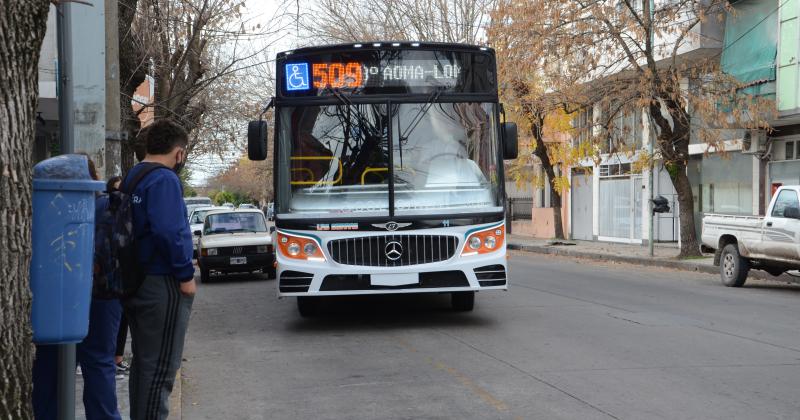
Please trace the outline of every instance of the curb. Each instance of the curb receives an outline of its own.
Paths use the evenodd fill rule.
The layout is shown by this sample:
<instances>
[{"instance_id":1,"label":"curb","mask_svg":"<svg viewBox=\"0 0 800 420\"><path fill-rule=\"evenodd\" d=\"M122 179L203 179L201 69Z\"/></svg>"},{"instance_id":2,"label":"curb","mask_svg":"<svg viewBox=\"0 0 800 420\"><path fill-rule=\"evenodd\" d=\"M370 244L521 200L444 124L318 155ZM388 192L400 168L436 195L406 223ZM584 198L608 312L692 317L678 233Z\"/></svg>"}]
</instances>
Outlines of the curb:
<instances>
[{"instance_id":1,"label":"curb","mask_svg":"<svg viewBox=\"0 0 800 420\"><path fill-rule=\"evenodd\" d=\"M578 258L589 259L608 262L618 262L636 265L654 267L668 268L686 271L690 271L708 274L719 274L719 268L716 266L696 263L687 261L629 256L614 255L599 253L573 250L554 246L531 245L527 245L515 243L508 243L507 249L543 254ZM796 283L799 281L786 274L776 277L759 270L752 270L749 274L749 278L755 278L764 280L781 281Z\"/></svg>"}]
</instances>

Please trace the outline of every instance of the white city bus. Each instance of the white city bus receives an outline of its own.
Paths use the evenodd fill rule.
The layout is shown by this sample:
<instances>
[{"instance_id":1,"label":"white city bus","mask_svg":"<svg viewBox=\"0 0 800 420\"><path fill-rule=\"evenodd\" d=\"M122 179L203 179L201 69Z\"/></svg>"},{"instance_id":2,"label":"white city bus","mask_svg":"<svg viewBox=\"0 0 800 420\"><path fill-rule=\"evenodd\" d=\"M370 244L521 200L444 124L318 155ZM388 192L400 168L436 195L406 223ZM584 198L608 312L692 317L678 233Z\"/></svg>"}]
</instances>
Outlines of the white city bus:
<instances>
[{"instance_id":1,"label":"white city bus","mask_svg":"<svg viewBox=\"0 0 800 420\"><path fill-rule=\"evenodd\" d=\"M495 54L490 48L456 44L402 43L340 44L278 53L276 96L270 104L275 110L274 151L275 213L278 292L280 297L296 296L301 315L313 314L321 297L339 295L410 293L451 293L453 308L464 311L472 310L476 290L507 290L506 240L503 160L517 157L517 126L506 122L498 99ZM250 159L266 159L266 121L251 121L248 132Z\"/></svg>"}]
</instances>

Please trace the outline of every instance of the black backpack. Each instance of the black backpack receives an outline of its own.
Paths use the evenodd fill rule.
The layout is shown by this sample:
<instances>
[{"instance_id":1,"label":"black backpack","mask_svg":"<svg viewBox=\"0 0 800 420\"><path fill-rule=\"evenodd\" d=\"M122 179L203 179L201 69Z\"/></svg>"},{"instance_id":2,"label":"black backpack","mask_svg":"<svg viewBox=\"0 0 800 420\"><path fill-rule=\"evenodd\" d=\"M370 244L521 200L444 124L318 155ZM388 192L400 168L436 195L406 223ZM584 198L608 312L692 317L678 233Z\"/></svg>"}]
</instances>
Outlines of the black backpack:
<instances>
[{"instance_id":1,"label":"black backpack","mask_svg":"<svg viewBox=\"0 0 800 420\"><path fill-rule=\"evenodd\" d=\"M124 180L119 190L113 192L108 195L109 204L95 222L94 276L93 281L93 296L100 299L129 298L135 294L143 281L145 274L142 266L138 259L136 240L133 227L133 192L140 181L147 175L154 170L167 167L157 163L146 162L136 175L128 181L128 177Z\"/></svg>"}]
</instances>

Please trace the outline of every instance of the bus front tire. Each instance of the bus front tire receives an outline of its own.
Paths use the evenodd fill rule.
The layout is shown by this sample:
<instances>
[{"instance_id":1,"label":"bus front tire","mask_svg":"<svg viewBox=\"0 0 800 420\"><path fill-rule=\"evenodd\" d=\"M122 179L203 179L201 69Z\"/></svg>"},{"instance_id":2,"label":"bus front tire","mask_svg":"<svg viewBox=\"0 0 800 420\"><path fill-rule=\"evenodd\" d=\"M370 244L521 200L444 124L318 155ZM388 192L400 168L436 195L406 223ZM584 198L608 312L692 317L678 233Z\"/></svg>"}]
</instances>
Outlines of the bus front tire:
<instances>
[{"instance_id":1,"label":"bus front tire","mask_svg":"<svg viewBox=\"0 0 800 420\"><path fill-rule=\"evenodd\" d=\"M319 311L319 301L317 298L306 296L297 296L297 304L298 310L302 318L308 318L313 317L317 315Z\"/></svg>"},{"instance_id":2,"label":"bus front tire","mask_svg":"<svg viewBox=\"0 0 800 420\"><path fill-rule=\"evenodd\" d=\"M474 307L475 293L474 291L468 291L466 292L455 292L451 293L451 303L453 310L461 312L465 312L472 311Z\"/></svg>"}]
</instances>

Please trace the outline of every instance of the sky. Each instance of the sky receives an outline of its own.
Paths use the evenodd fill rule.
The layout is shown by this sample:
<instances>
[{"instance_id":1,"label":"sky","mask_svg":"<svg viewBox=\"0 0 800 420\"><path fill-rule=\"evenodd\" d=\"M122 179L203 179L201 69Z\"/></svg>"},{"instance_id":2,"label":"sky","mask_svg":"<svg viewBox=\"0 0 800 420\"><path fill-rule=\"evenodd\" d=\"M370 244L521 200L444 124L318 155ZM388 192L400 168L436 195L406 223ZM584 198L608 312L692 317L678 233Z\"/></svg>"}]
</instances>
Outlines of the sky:
<instances>
[{"instance_id":1,"label":"sky","mask_svg":"<svg viewBox=\"0 0 800 420\"><path fill-rule=\"evenodd\" d=\"M250 51L257 51L266 48L266 56L273 60L278 52L289 50L295 46L295 42L298 38L293 20L298 6L303 7L306 2L298 0L281 1L277 0L245 0L245 9L243 13L243 21L247 32L257 34L274 25L272 18L280 7L286 8L289 15L285 16L280 24L287 28L272 36L254 36L249 39L247 47ZM193 156L188 168L191 172L190 184L201 187L217 171L236 161L244 150L237 153L233 153L223 159L216 156Z\"/></svg>"}]
</instances>

